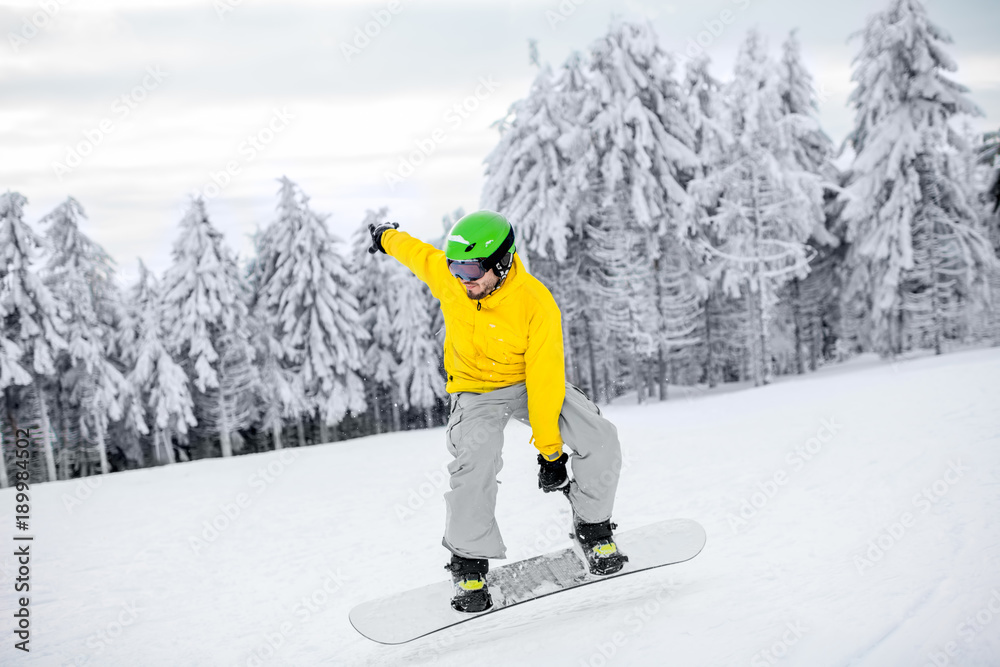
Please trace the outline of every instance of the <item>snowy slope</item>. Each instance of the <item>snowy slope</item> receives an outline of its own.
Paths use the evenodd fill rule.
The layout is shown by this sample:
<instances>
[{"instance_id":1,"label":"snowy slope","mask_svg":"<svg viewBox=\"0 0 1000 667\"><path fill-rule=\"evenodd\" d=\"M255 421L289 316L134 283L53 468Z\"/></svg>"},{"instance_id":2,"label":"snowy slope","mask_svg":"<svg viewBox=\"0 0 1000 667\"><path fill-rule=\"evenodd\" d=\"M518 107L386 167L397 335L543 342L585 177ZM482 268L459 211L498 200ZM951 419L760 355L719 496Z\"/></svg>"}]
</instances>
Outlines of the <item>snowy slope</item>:
<instances>
[{"instance_id":1,"label":"snowy slope","mask_svg":"<svg viewBox=\"0 0 1000 667\"><path fill-rule=\"evenodd\" d=\"M442 429L386 435L286 452L205 461L111 475L92 488L80 480L38 486L33 492L32 639L30 659L12 648L12 618L4 611L0 663L47 665L747 665L1000 665L1000 350L992 349L890 364L866 359L757 390L704 394L646 406L612 405L604 411L618 425L627 455L615 518L625 528L672 516L700 520L710 536L704 552L691 562L543 599L400 647L377 646L352 631L347 610L365 599L446 577L441 535L446 457ZM509 426L498 516L512 557L524 557L566 544L566 501L539 493L525 426ZM5 547L0 570L3 609L13 608L14 559ZM0 523L11 532L14 498L0 491Z\"/></svg>"}]
</instances>

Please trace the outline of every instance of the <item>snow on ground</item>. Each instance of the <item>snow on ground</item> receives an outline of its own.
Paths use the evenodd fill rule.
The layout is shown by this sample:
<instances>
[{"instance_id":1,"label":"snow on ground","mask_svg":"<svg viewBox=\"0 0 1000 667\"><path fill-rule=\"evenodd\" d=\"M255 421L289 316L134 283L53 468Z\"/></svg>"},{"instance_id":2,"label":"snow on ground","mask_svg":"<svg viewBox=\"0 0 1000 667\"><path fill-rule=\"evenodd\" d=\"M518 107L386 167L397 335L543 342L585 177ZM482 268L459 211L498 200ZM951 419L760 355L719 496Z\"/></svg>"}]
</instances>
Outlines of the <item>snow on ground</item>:
<instances>
[{"instance_id":1,"label":"snow on ground","mask_svg":"<svg viewBox=\"0 0 1000 667\"><path fill-rule=\"evenodd\" d=\"M0 663L43 665L573 665L1000 665L1000 350L990 349L893 363L865 360L755 390L695 394L643 407L619 402L604 411L619 427L626 458L615 516L622 529L669 517L691 517L706 526L709 544L690 562L579 589L491 615L403 646L379 646L358 635L348 623L348 609L366 599L445 578L442 533L445 452L442 429L385 435L298 450L192 463L38 486L32 493L31 656L14 650L11 612L4 612ZM526 557L567 544L568 515L563 498L542 495L536 488L534 455L525 426L509 426L498 514L511 557ZM8 546L0 560L2 609L13 609L16 566ZM13 493L0 491L0 524L13 526Z\"/></svg>"}]
</instances>

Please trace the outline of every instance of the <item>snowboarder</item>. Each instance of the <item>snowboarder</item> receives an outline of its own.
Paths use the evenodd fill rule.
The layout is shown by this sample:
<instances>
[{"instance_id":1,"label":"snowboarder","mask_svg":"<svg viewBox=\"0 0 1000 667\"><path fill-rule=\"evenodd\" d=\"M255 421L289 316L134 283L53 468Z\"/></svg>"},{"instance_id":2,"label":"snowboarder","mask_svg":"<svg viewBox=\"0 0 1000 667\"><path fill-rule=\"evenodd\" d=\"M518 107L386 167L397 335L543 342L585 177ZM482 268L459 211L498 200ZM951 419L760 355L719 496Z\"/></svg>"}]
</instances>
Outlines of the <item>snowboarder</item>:
<instances>
[{"instance_id":1,"label":"snowboarder","mask_svg":"<svg viewBox=\"0 0 1000 667\"><path fill-rule=\"evenodd\" d=\"M444 359L451 408L445 442L454 459L449 465L450 489L446 494L446 523L443 545L453 554L449 564L456 590L451 606L463 612L480 612L492 607L486 579L490 559L505 558L505 547L495 518L497 476L502 466L503 429L511 417L530 425L539 466L538 485L545 492L564 491L573 507L574 534L594 574L610 574L621 569L628 558L617 549L610 520L621 466L621 453L616 428L581 390L566 382L560 309L546 287L527 272L515 250L514 229L503 215L485 210L466 215L452 226L444 252L399 230L397 223L370 224L371 254L380 251L397 259L422 280L439 300L446 324ZM572 452L573 480L568 479L564 446Z\"/></svg>"}]
</instances>

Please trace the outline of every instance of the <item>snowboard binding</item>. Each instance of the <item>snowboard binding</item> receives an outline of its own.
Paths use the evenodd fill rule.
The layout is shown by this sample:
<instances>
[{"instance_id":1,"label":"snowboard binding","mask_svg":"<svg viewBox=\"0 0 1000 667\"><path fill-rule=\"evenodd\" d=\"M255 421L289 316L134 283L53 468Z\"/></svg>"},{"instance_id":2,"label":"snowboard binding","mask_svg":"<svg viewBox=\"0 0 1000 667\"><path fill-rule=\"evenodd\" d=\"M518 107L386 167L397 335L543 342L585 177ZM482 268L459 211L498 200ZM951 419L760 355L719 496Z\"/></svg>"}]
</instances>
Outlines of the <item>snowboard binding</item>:
<instances>
[{"instance_id":1,"label":"snowboard binding","mask_svg":"<svg viewBox=\"0 0 1000 667\"><path fill-rule=\"evenodd\" d=\"M621 570L630 558L619 550L613 538L613 532L618 526L609 520L597 523L586 523L579 520L574 510L573 515L574 531L568 535L580 546L590 572L596 575L606 575L615 573ZM572 481L561 490L569 501L571 487L576 481Z\"/></svg>"},{"instance_id":2,"label":"snowboard binding","mask_svg":"<svg viewBox=\"0 0 1000 667\"><path fill-rule=\"evenodd\" d=\"M466 613L476 613L485 611L492 607L492 599L489 592L486 577L489 567L487 559L472 559L453 554L450 563L444 567L451 572L454 586L454 595L451 601L451 605L455 610Z\"/></svg>"},{"instance_id":3,"label":"snowboard binding","mask_svg":"<svg viewBox=\"0 0 1000 667\"><path fill-rule=\"evenodd\" d=\"M583 552L588 568L593 575L606 575L615 573L621 570L629 559L627 555L621 552L614 541L613 532L618 526L609 520L597 523L587 523L580 521L574 515L574 532L570 534L580 547Z\"/></svg>"}]
</instances>

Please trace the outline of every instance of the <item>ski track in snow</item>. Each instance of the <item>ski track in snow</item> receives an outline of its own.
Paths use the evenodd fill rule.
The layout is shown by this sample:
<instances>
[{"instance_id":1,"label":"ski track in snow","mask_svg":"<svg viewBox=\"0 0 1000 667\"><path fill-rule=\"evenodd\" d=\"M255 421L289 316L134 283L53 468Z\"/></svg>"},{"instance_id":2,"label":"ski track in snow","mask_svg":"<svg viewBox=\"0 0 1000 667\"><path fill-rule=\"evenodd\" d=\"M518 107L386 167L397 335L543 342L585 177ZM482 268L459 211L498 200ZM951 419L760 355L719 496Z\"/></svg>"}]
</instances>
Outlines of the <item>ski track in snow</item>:
<instances>
[{"instance_id":1,"label":"ski track in snow","mask_svg":"<svg viewBox=\"0 0 1000 667\"><path fill-rule=\"evenodd\" d=\"M918 609L928 604L936 590L943 580L943 578L934 584L932 589L925 592L905 613L905 617L893 622L891 626L870 646L863 649L856 657L849 660L849 664L853 665L862 664L867 657L874 653L879 646L882 645L891 637L913 617Z\"/></svg>"},{"instance_id":2,"label":"ski track in snow","mask_svg":"<svg viewBox=\"0 0 1000 667\"><path fill-rule=\"evenodd\" d=\"M636 406L623 399L601 409L618 425L626 458L614 517L623 529L674 516L698 520L709 533L705 550L692 561L550 596L399 646L379 646L355 633L346 614L361 601L445 578L446 551L440 545L446 484L443 429L387 434L321 446L127 472L97 479L40 484L32 490L31 654L15 651L11 614L4 614L0 665L558 665L601 667L605 665L1000 665L1000 349L987 349L889 363L867 357L752 391L726 387L717 392L677 388L668 402ZM508 428L498 516L512 560L568 546L569 514L564 500L539 493L528 428L514 423ZM0 555L0 597L6 610L14 607L12 548ZM0 490L0 523L13 526L14 493ZM205 527L212 520L223 527L213 536Z\"/></svg>"}]
</instances>

